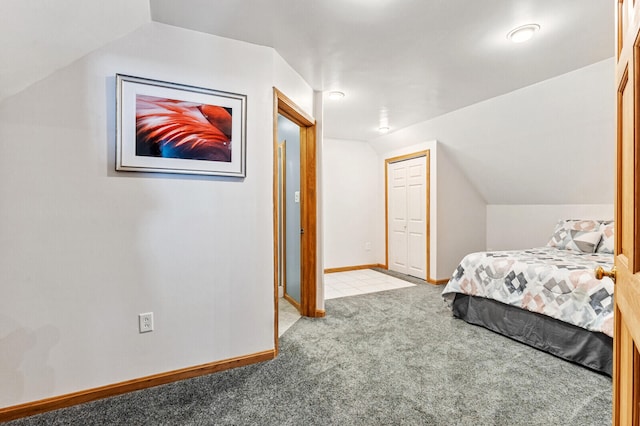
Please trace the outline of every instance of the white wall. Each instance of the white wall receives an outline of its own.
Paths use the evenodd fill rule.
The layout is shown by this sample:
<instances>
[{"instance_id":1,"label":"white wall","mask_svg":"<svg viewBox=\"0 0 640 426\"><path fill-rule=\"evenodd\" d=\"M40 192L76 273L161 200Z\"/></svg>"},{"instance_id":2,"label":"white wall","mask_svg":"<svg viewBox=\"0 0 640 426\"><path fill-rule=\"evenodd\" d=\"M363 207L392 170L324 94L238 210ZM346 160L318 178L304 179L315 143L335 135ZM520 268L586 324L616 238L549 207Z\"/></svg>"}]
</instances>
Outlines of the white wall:
<instances>
[{"instance_id":1,"label":"white wall","mask_svg":"<svg viewBox=\"0 0 640 426\"><path fill-rule=\"evenodd\" d=\"M595 205L487 205L487 250L510 250L531 248L545 246L553 233L556 223L562 219L614 219L614 208L613 204L599 204Z\"/></svg>"},{"instance_id":2,"label":"white wall","mask_svg":"<svg viewBox=\"0 0 640 426\"><path fill-rule=\"evenodd\" d=\"M272 127L273 99L272 88L275 84L311 115L314 91L280 61L272 49L151 23L66 67L0 103L0 295L0 374L0 408L209 362L271 350L274 346L273 278ZM247 98L247 178L243 179L115 172L115 73L127 74L245 94ZM138 334L137 313L154 311L156 331Z\"/></svg>"},{"instance_id":3,"label":"white wall","mask_svg":"<svg viewBox=\"0 0 640 426\"><path fill-rule=\"evenodd\" d=\"M280 56L276 53L272 54L273 64L273 68L274 86L283 93L290 99L294 101L296 105L318 121L317 125L321 127L321 110L317 110L315 93L299 74ZM320 103L320 107L323 105Z\"/></svg>"},{"instance_id":4,"label":"white wall","mask_svg":"<svg viewBox=\"0 0 640 426\"><path fill-rule=\"evenodd\" d=\"M379 223L379 196L384 194L384 187L379 187L379 176L384 171L380 169L377 154L368 143L359 141L341 140L326 138L323 144L323 208L325 244L324 249L324 265L327 269L332 268L384 263L384 239L379 238L381 233L384 237L384 223ZM371 245L370 249L365 248L366 243Z\"/></svg>"},{"instance_id":5,"label":"white wall","mask_svg":"<svg viewBox=\"0 0 640 426\"><path fill-rule=\"evenodd\" d=\"M450 278L461 259L468 253L484 250L486 234L486 203L474 185L469 181L464 173L452 162L446 147L439 146L437 158L438 181L437 188L438 209L437 258L432 274L434 279L441 280Z\"/></svg>"}]
</instances>

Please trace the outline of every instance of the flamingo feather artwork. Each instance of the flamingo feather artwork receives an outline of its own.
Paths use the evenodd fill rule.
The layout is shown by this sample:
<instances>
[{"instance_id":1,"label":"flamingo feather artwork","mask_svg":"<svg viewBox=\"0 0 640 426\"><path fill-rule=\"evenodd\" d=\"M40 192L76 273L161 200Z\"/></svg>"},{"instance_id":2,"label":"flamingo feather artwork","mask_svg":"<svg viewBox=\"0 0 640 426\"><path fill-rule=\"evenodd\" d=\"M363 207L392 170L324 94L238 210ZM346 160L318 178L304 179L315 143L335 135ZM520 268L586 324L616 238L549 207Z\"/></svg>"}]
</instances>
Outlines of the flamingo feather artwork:
<instances>
[{"instance_id":1,"label":"flamingo feather artwork","mask_svg":"<svg viewBox=\"0 0 640 426\"><path fill-rule=\"evenodd\" d=\"M216 175L235 177L245 177L246 119L246 95L227 92L118 74L116 78L117 86L117 119L116 170L188 174Z\"/></svg>"},{"instance_id":2,"label":"flamingo feather artwork","mask_svg":"<svg viewBox=\"0 0 640 426\"><path fill-rule=\"evenodd\" d=\"M219 106L207 105L148 96L138 95L136 101L136 155L231 162L231 130L232 116L230 110Z\"/></svg>"}]
</instances>

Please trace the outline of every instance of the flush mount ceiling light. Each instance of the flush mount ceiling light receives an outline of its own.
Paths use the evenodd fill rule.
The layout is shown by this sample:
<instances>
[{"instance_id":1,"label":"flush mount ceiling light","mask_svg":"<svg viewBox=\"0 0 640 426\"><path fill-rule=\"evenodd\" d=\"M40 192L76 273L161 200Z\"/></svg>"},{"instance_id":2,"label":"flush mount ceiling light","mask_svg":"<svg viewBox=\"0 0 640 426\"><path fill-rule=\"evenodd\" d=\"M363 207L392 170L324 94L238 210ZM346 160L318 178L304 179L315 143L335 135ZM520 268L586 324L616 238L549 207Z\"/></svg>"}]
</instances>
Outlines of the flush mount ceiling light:
<instances>
[{"instance_id":1,"label":"flush mount ceiling light","mask_svg":"<svg viewBox=\"0 0 640 426\"><path fill-rule=\"evenodd\" d=\"M332 91L328 93L328 95L329 99L336 100L338 100L344 98L345 95L344 92L338 91Z\"/></svg>"},{"instance_id":2,"label":"flush mount ceiling light","mask_svg":"<svg viewBox=\"0 0 640 426\"><path fill-rule=\"evenodd\" d=\"M387 126L382 126L378 128L378 132L382 134L388 133L390 130L391 129Z\"/></svg>"},{"instance_id":3,"label":"flush mount ceiling light","mask_svg":"<svg viewBox=\"0 0 640 426\"><path fill-rule=\"evenodd\" d=\"M507 35L507 39L515 43L521 43L530 40L541 27L537 24L529 24L520 26L510 31Z\"/></svg>"}]
</instances>

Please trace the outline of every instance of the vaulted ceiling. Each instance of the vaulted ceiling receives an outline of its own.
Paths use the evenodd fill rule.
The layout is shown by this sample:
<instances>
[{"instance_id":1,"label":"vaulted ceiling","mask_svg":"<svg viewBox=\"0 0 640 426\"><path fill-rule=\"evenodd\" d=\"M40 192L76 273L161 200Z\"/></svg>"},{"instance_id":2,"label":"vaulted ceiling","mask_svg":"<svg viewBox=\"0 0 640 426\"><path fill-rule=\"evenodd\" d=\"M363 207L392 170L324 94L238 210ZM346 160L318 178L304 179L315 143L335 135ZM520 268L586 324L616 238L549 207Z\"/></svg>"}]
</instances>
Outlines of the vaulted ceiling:
<instances>
[{"instance_id":1,"label":"vaulted ceiling","mask_svg":"<svg viewBox=\"0 0 640 426\"><path fill-rule=\"evenodd\" d=\"M326 102L324 134L333 138L369 140L378 136L377 129L383 123L393 131L585 66L614 56L614 2L606 0L481 0L272 0L150 0L152 20L159 22L272 47L318 91L340 90L347 95L339 102ZM534 22L542 27L533 41L518 45L507 40L506 34L515 27Z\"/></svg>"},{"instance_id":2,"label":"vaulted ceiling","mask_svg":"<svg viewBox=\"0 0 640 426\"><path fill-rule=\"evenodd\" d=\"M612 56L614 51L614 1L556 0L322 0L66 0L52 1L30 0L3 0L0 4L0 99L13 94L70 62L152 20L159 22L272 47L318 91L341 90L347 95L339 102L326 102L324 131L327 137L362 140L378 137L377 128L386 123L393 131L576 69ZM509 43L505 36L511 28L533 22L542 26L534 41L519 45Z\"/></svg>"}]
</instances>

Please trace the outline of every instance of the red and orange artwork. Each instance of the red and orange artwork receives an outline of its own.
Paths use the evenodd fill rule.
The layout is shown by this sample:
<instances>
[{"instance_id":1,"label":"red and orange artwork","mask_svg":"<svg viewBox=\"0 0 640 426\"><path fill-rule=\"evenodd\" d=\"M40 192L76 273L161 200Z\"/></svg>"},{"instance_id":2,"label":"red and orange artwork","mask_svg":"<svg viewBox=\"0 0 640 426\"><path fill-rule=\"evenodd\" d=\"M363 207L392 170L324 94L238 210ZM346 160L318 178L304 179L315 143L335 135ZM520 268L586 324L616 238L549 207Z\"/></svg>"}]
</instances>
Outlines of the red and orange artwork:
<instances>
[{"instance_id":1,"label":"red and orange artwork","mask_svg":"<svg viewBox=\"0 0 640 426\"><path fill-rule=\"evenodd\" d=\"M136 156L144 156L201 160L224 162L231 162L231 153L232 113L231 108L143 95L136 95Z\"/></svg>"}]
</instances>

